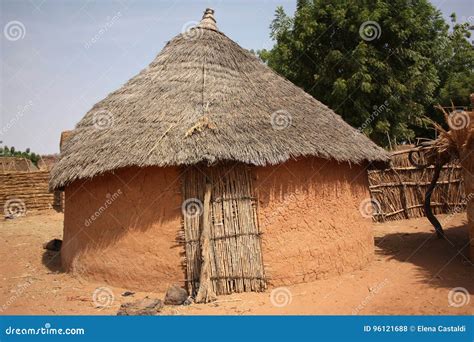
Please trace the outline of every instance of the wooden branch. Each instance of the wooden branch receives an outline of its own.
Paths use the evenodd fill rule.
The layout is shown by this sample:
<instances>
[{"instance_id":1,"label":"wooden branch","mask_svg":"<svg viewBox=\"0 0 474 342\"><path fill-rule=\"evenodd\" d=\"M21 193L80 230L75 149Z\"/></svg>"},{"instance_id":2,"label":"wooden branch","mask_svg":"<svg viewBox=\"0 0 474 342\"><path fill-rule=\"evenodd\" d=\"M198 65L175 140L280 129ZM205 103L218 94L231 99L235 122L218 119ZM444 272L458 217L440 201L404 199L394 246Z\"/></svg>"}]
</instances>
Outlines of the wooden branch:
<instances>
[{"instance_id":1,"label":"wooden branch","mask_svg":"<svg viewBox=\"0 0 474 342\"><path fill-rule=\"evenodd\" d=\"M429 182L413 182L403 181L405 182L382 183L384 184L373 185L369 186L369 189L376 189L386 187L396 187L413 186L424 185L428 185L431 183ZM445 181L439 181L435 184L446 184L459 183L463 181L462 179L453 179L455 180Z\"/></svg>"},{"instance_id":2,"label":"wooden branch","mask_svg":"<svg viewBox=\"0 0 474 342\"><path fill-rule=\"evenodd\" d=\"M204 198L203 208L201 238L201 252L202 260L199 289L196 298L196 303L207 303L217 300L216 296L214 292L211 280L210 249L210 220L211 216L210 207L210 202L212 185L210 183L206 183Z\"/></svg>"}]
</instances>

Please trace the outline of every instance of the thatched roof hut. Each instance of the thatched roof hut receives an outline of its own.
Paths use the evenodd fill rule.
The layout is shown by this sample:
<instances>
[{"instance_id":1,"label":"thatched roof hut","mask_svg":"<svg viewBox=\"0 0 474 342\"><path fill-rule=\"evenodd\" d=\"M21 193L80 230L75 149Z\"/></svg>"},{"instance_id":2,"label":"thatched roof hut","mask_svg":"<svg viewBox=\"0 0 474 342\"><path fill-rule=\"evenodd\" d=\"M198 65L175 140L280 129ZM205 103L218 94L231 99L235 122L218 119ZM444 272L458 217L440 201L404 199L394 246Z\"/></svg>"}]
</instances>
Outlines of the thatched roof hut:
<instances>
[{"instance_id":1,"label":"thatched roof hut","mask_svg":"<svg viewBox=\"0 0 474 342\"><path fill-rule=\"evenodd\" d=\"M38 169L32 162L31 160L23 157L0 157L0 172L12 172L17 171L26 172L37 171Z\"/></svg>"},{"instance_id":2,"label":"thatched roof hut","mask_svg":"<svg viewBox=\"0 0 474 342\"><path fill-rule=\"evenodd\" d=\"M371 258L373 243L369 227L371 219L361 217L358 204L369 198L365 168L372 162L388 162L387 153L345 122L329 108L274 72L257 58L218 30L213 10L207 9L200 24L172 39L150 65L91 109L70 134L62 149L61 158L52 172L51 187L66 189L65 242L62 254L66 267L92 277L133 287L159 288L171 282L185 282L192 293L197 291L196 284L202 283L202 268L209 267L208 276L216 293L264 289L272 267L272 283L297 282L362 266ZM180 229L186 257L184 275L177 271L181 254L175 247L175 238ZM112 199L119 189L122 193L99 215L95 215L103 205L105 193ZM194 204L197 215L189 215L187 204ZM263 260L273 263L264 272ZM102 263L96 253L108 256ZM214 261L201 264L201 258Z\"/></svg>"},{"instance_id":3,"label":"thatched roof hut","mask_svg":"<svg viewBox=\"0 0 474 342\"><path fill-rule=\"evenodd\" d=\"M64 149L63 156L52 174L52 187L59 187L77 179L90 178L105 172L128 166L153 166L192 165L200 162L213 163L225 160L231 160L259 166L277 164L302 156L313 156L358 164L364 161L375 161L386 160L386 153L366 137L351 127L329 108L274 72L248 51L242 48L217 29L213 15L210 10L200 25L172 39L150 65L120 88L95 105L77 125Z\"/></svg>"}]
</instances>

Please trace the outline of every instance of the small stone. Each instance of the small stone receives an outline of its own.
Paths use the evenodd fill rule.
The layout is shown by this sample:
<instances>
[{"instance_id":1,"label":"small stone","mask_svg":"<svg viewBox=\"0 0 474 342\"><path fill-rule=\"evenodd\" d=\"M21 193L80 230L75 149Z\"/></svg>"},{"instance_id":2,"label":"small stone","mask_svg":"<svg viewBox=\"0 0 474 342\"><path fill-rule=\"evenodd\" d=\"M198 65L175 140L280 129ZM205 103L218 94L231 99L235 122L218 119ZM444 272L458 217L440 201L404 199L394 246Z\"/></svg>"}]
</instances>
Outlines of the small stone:
<instances>
[{"instance_id":1,"label":"small stone","mask_svg":"<svg viewBox=\"0 0 474 342\"><path fill-rule=\"evenodd\" d=\"M164 304L169 305L180 305L184 303L188 298L188 296L187 291L177 285L171 285L173 286L169 287L166 293L164 300Z\"/></svg>"},{"instance_id":2,"label":"small stone","mask_svg":"<svg viewBox=\"0 0 474 342\"><path fill-rule=\"evenodd\" d=\"M146 297L143 299L132 302L122 304L120 308L117 313L118 316L133 316L152 315L156 315L160 312L163 307L163 302L159 299L153 299Z\"/></svg>"},{"instance_id":3,"label":"small stone","mask_svg":"<svg viewBox=\"0 0 474 342\"><path fill-rule=\"evenodd\" d=\"M134 295L136 293L132 291L126 291L121 294L121 295L125 297Z\"/></svg>"}]
</instances>

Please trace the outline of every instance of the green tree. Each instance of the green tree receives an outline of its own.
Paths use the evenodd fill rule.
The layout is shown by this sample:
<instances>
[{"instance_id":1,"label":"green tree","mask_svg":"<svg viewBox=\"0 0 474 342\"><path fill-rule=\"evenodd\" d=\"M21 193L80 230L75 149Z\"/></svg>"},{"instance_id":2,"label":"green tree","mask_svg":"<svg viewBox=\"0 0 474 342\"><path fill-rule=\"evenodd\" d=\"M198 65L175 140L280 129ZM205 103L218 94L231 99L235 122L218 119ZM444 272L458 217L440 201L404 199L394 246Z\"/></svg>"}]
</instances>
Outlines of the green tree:
<instances>
[{"instance_id":1,"label":"green tree","mask_svg":"<svg viewBox=\"0 0 474 342\"><path fill-rule=\"evenodd\" d=\"M41 157L41 155L40 154L32 153L30 148L28 148L24 151L17 151L14 146L8 147L6 144L2 149L0 146L0 156L3 157L8 157L12 156L25 158L31 160L36 167Z\"/></svg>"},{"instance_id":2,"label":"green tree","mask_svg":"<svg viewBox=\"0 0 474 342\"><path fill-rule=\"evenodd\" d=\"M400 143L415 138L415 128L428 124L425 119L426 109L434 103L437 92L441 93L440 77L436 61L441 61L444 52L439 49L440 44L446 41L449 27L439 12L426 0L413 1L405 0L336 1L332 0L302 0L297 2L297 8L294 17L288 17L281 7L277 8L271 27L271 37L277 42L271 51L260 51L260 56L269 66L295 83L340 114L349 124L359 128L376 142L384 146L394 143Z\"/></svg>"},{"instance_id":3,"label":"green tree","mask_svg":"<svg viewBox=\"0 0 474 342\"><path fill-rule=\"evenodd\" d=\"M29 158L33 163L33 164L37 166L37 164L40 158L40 155L35 153L31 153L29 157Z\"/></svg>"},{"instance_id":4,"label":"green tree","mask_svg":"<svg viewBox=\"0 0 474 342\"><path fill-rule=\"evenodd\" d=\"M442 51L442 57L439 64L439 72L441 81L439 89L437 91L437 100L444 106L449 106L452 101L455 105L462 106L469 106L469 96L474 90L474 48L472 44L469 40L471 36L470 30L473 28L467 23L457 23L456 16L453 12L451 16L451 21L453 25L453 29L445 39Z\"/></svg>"}]
</instances>

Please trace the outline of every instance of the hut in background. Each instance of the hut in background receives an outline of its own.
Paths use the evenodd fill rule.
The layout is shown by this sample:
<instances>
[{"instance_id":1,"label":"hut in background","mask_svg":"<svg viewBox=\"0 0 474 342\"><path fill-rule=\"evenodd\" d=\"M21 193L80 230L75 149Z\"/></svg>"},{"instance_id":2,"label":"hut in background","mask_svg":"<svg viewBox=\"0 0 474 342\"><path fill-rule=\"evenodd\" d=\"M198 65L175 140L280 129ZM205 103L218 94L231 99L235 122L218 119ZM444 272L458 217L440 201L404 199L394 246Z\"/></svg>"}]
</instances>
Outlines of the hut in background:
<instances>
[{"instance_id":1,"label":"hut in background","mask_svg":"<svg viewBox=\"0 0 474 342\"><path fill-rule=\"evenodd\" d=\"M0 172L28 172L37 171L38 169L32 162L31 160L23 157L0 157Z\"/></svg>"},{"instance_id":2,"label":"hut in background","mask_svg":"<svg viewBox=\"0 0 474 342\"><path fill-rule=\"evenodd\" d=\"M217 29L213 10L207 9L200 24L172 39L150 65L120 88L95 105L76 126L63 146L60 159L53 170L50 185L54 189L65 188L66 200L62 261L65 269L90 278L129 288L159 291L178 281L192 293L209 299L212 295L243 291L260 291L271 286L309 281L364 267L374 255L370 215L361 215L361 204L370 203L366 168L371 163L384 163L388 161L387 153L345 122L329 108L274 72L248 51L242 48Z\"/></svg>"},{"instance_id":3,"label":"hut in background","mask_svg":"<svg viewBox=\"0 0 474 342\"><path fill-rule=\"evenodd\" d=\"M55 154L50 154L52 155L44 155L40 156L40 158L38 162L38 168L41 170L50 171L54 166L57 161L58 161L59 155Z\"/></svg>"}]
</instances>

